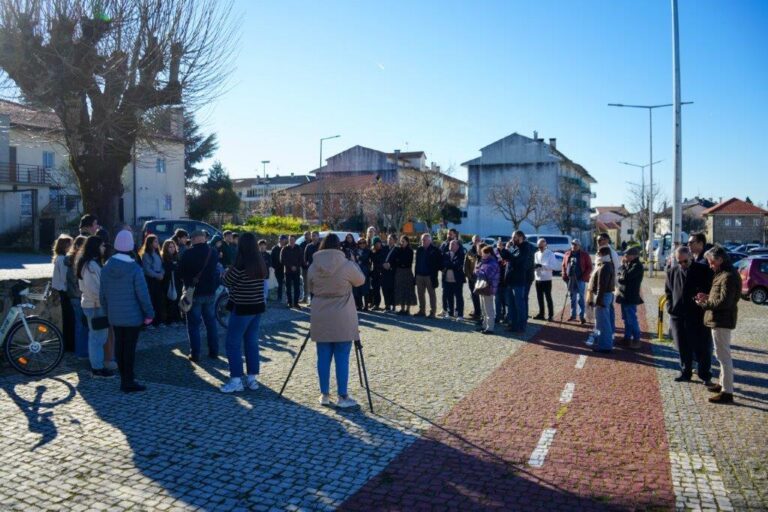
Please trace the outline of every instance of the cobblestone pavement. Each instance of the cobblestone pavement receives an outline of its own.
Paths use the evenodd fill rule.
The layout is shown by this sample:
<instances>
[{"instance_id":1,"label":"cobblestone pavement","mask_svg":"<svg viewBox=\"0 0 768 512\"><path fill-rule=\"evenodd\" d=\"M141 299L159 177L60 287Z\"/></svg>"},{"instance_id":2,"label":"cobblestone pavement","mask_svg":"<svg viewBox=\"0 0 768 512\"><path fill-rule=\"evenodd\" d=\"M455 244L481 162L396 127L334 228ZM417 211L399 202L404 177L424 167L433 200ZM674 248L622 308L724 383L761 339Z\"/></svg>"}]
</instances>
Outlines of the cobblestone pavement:
<instances>
[{"instance_id":1,"label":"cobblestone pavement","mask_svg":"<svg viewBox=\"0 0 768 512\"><path fill-rule=\"evenodd\" d=\"M654 344L638 354L621 349L602 357L584 349L587 330L579 326L532 322L524 336L480 336L470 323L361 314L361 331L375 410L340 411L319 407L313 343L302 355L282 399L276 396L308 329L308 313L273 307L263 319L261 389L231 396L216 390L229 376L225 358L189 364L184 329L166 328L142 333L136 373L149 386L146 394L122 395L115 380L91 380L84 363L67 358L55 375L37 381L0 369L0 452L7 463L0 466L0 510L484 510L634 510L707 509L766 510L766 426L768 394L765 309L741 302L740 325L735 334L738 405L729 407L709 405L703 385L674 383L676 354L669 344ZM658 282L646 283L647 313L641 316L645 326L655 326L655 299L651 298ZM366 403L352 362L349 391L362 404ZM564 303L564 285L557 280L554 299L558 308Z\"/></svg>"},{"instance_id":2,"label":"cobblestone pavement","mask_svg":"<svg viewBox=\"0 0 768 512\"><path fill-rule=\"evenodd\" d=\"M740 301L737 327L733 334L732 347L735 369L735 404L726 406L707 403L710 393L695 379L690 383L676 383L673 379L679 374L678 353L671 343L654 343L653 350L658 367L658 380L663 397L665 421L670 445L670 455L678 509L768 510L768 446L765 442L768 437L768 307L756 305L748 301ZM655 326L657 319L657 302L663 291L663 280L654 278L645 283L649 324Z\"/></svg>"}]
</instances>

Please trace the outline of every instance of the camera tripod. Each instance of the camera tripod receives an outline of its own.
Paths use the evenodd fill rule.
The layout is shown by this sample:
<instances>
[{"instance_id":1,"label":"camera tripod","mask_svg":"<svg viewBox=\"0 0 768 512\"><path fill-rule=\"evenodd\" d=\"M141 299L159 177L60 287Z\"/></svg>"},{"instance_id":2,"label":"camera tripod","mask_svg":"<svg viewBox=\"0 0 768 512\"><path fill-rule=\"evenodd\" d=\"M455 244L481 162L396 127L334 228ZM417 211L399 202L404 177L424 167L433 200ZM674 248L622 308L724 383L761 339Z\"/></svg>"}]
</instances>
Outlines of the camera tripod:
<instances>
[{"instance_id":1,"label":"camera tripod","mask_svg":"<svg viewBox=\"0 0 768 512\"><path fill-rule=\"evenodd\" d=\"M371 413L374 412L371 395L364 358L362 344L359 338L354 341L355 356L357 365L360 386L366 390L368 402ZM282 397L283 393L298 362L310 338L310 332L308 332L302 344L298 353L295 358L284 383L278 395Z\"/></svg>"}]
</instances>

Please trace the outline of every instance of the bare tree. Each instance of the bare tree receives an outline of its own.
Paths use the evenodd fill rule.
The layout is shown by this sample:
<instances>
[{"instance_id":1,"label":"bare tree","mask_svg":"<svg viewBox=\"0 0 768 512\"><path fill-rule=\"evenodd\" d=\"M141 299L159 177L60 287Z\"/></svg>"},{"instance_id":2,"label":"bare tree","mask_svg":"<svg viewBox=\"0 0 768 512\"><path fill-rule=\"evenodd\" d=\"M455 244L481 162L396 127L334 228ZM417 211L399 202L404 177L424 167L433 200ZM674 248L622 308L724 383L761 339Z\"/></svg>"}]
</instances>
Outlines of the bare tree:
<instances>
[{"instance_id":1,"label":"bare tree","mask_svg":"<svg viewBox=\"0 0 768 512\"><path fill-rule=\"evenodd\" d=\"M411 185L405 182L381 182L368 187L364 192L364 211L367 217L377 213L381 218L384 228L390 232L400 232L403 226L413 215L413 207L414 197Z\"/></svg>"},{"instance_id":2,"label":"bare tree","mask_svg":"<svg viewBox=\"0 0 768 512\"><path fill-rule=\"evenodd\" d=\"M628 204L631 211L635 212L635 217L637 220L635 232L635 237L645 248L645 243L649 229L648 216L649 204L653 204L655 217L654 226L654 231L658 226L658 222L660 211L656 211L658 205L666 203L666 199L659 185L655 183L652 190L647 184L645 187L645 194L643 194L643 188L638 184L630 183L628 191Z\"/></svg>"},{"instance_id":3,"label":"bare tree","mask_svg":"<svg viewBox=\"0 0 768 512\"><path fill-rule=\"evenodd\" d=\"M515 230L518 230L523 222L528 220L535 208L534 194L531 193L532 187L530 184L524 185L517 179L513 179L508 183L493 187L488 198L491 205L494 209L503 215L506 220L512 222Z\"/></svg>"},{"instance_id":4,"label":"bare tree","mask_svg":"<svg viewBox=\"0 0 768 512\"><path fill-rule=\"evenodd\" d=\"M171 119L165 114L169 107L183 104L190 110L218 93L231 68L234 37L237 32L231 12L231 0L3 0L0 4L0 68L25 99L55 113L59 120L73 170L77 178L85 209L99 216L103 223L110 225L116 220L122 187L121 177L137 142L157 130L157 123Z\"/></svg>"},{"instance_id":5,"label":"bare tree","mask_svg":"<svg viewBox=\"0 0 768 512\"><path fill-rule=\"evenodd\" d=\"M420 172L416 175L405 178L405 182L410 184L411 192L413 195L413 215L426 224L428 230L431 230L433 225L442 220L443 211L449 200L449 189L443 182L443 178L440 172L428 170Z\"/></svg>"},{"instance_id":6,"label":"bare tree","mask_svg":"<svg viewBox=\"0 0 768 512\"><path fill-rule=\"evenodd\" d=\"M531 186L531 198L534 208L529 216L528 220L534 228L539 233L540 227L556 220L558 209L558 204L556 199L547 191L538 185Z\"/></svg>"},{"instance_id":7,"label":"bare tree","mask_svg":"<svg viewBox=\"0 0 768 512\"><path fill-rule=\"evenodd\" d=\"M580 229L585 228L582 218L586 206L581 204L582 191L580 187L577 183L570 179L564 177L559 180L559 195L557 199L557 209L554 221L561 233L565 235L570 235L574 229Z\"/></svg>"},{"instance_id":8,"label":"bare tree","mask_svg":"<svg viewBox=\"0 0 768 512\"><path fill-rule=\"evenodd\" d=\"M320 205L323 222L332 228L339 228L341 224L353 217L362 213L363 191L351 189L347 190L327 189L321 194Z\"/></svg>"}]
</instances>

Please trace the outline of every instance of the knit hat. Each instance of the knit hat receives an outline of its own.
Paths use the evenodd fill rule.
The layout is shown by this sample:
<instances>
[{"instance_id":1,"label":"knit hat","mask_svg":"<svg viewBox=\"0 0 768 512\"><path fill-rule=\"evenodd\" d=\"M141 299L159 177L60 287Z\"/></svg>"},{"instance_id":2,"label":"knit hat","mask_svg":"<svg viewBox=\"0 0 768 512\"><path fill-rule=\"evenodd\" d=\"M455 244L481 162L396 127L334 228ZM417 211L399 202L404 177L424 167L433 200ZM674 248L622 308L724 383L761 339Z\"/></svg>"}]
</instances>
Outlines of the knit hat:
<instances>
[{"instance_id":1,"label":"knit hat","mask_svg":"<svg viewBox=\"0 0 768 512\"><path fill-rule=\"evenodd\" d=\"M133 251L134 247L134 241L132 232L128 230L122 230L116 236L114 245L114 249L119 252L129 252Z\"/></svg>"},{"instance_id":2,"label":"knit hat","mask_svg":"<svg viewBox=\"0 0 768 512\"><path fill-rule=\"evenodd\" d=\"M376 245L374 244L381 242L381 240L379 236L374 236L372 239L372 245Z\"/></svg>"}]
</instances>

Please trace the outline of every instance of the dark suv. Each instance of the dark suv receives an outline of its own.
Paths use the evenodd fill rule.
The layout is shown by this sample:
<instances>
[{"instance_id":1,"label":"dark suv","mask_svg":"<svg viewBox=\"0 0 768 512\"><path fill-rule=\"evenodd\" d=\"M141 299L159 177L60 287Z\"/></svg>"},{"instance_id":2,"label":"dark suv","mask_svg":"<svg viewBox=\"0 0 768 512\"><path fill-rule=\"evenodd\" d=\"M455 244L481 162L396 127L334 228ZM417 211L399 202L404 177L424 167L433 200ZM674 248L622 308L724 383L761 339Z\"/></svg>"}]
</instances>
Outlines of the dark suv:
<instances>
[{"instance_id":1,"label":"dark suv","mask_svg":"<svg viewBox=\"0 0 768 512\"><path fill-rule=\"evenodd\" d=\"M208 232L210 238L216 235L221 235L221 231L206 223L190 219L181 219L175 220L161 219L159 220L150 220L145 222L142 229L141 240L144 240L148 234L153 234L157 236L160 243L173 236L174 232L178 229L182 229L186 231L190 234L194 231L202 229Z\"/></svg>"}]
</instances>

